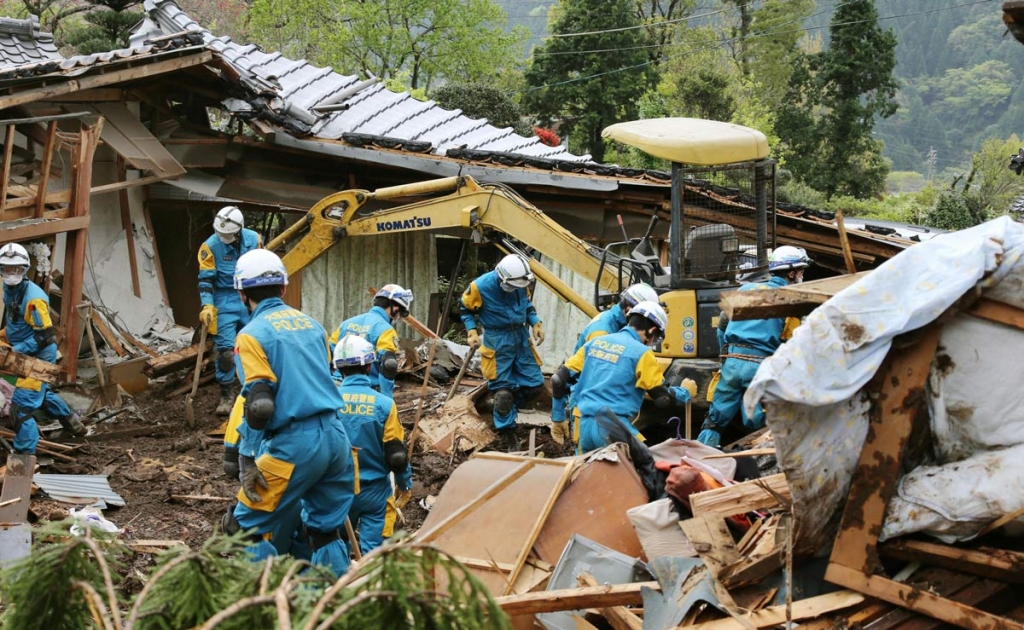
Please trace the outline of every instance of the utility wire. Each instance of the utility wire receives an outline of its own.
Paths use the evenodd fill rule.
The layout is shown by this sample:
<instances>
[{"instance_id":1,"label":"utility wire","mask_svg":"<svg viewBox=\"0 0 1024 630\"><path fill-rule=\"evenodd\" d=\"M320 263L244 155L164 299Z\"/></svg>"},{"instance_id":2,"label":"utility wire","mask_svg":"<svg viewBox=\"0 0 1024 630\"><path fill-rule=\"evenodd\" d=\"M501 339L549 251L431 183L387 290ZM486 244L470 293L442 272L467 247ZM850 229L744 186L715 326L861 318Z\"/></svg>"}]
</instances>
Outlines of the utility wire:
<instances>
[{"instance_id":1,"label":"utility wire","mask_svg":"<svg viewBox=\"0 0 1024 630\"><path fill-rule=\"evenodd\" d=\"M581 32L564 33L550 35L554 38L560 38L580 36L594 35L606 33L619 32L644 28L664 26L689 20L712 16L718 14L723 13L724 9L698 15L681 17L676 19L624 27Z\"/></svg>"},{"instance_id":2,"label":"utility wire","mask_svg":"<svg viewBox=\"0 0 1024 630\"><path fill-rule=\"evenodd\" d=\"M799 32L805 32L838 26L843 26L924 14L981 4L994 0L973 0L975 1L941 8L925 10L903 14L879 17L874 20L859 20L823 26L799 28L788 31L773 31L750 34L745 37L741 36L724 40L719 44L685 51L671 55L664 55L656 59L634 65L558 82L532 87L521 92L526 93L548 88L587 80L625 71L637 69L675 58L686 56L693 53L720 48L725 44L770 34L781 34Z\"/></svg>"}]
</instances>

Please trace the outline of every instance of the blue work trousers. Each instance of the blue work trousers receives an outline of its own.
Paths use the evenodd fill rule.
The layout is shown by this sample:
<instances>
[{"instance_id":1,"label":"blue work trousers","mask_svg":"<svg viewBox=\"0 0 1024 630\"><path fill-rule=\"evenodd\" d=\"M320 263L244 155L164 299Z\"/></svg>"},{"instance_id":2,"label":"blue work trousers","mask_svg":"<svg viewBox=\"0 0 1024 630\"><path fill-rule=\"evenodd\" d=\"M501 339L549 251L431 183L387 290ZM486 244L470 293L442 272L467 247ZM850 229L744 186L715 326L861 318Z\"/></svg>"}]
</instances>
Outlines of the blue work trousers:
<instances>
[{"instance_id":1,"label":"blue work trousers","mask_svg":"<svg viewBox=\"0 0 1024 630\"><path fill-rule=\"evenodd\" d=\"M739 411L742 415L743 424L750 432L765 427L765 414L760 404L753 417L748 417L743 407L743 397L760 366L759 362L736 358L727 358L722 366L720 379L714 392L714 397L707 416L708 423L719 430L726 428Z\"/></svg>"},{"instance_id":2,"label":"blue work trousers","mask_svg":"<svg viewBox=\"0 0 1024 630\"><path fill-rule=\"evenodd\" d=\"M360 493L355 496L349 518L358 534L360 550L365 555L382 544L384 540L389 500L394 494L388 477L373 482L360 484Z\"/></svg>"},{"instance_id":3,"label":"blue work trousers","mask_svg":"<svg viewBox=\"0 0 1024 630\"><path fill-rule=\"evenodd\" d=\"M295 531L294 515L300 513L307 528L321 532L342 531L353 501L354 489L354 469L351 447L340 418L334 412L317 418L295 421L266 438L259 448L257 463L269 487L262 491L263 500L252 508L239 501L233 514L243 530L252 530L256 535L289 536ZM332 569L338 577L347 571L349 564L348 548L342 540L336 540L312 552L312 562ZM254 548L253 553L257 558L267 555Z\"/></svg>"},{"instance_id":4,"label":"blue work trousers","mask_svg":"<svg viewBox=\"0 0 1024 630\"><path fill-rule=\"evenodd\" d=\"M22 422L12 445L16 453L35 454L40 435L34 412L41 409L47 417L58 420L72 416L72 411L64 401L45 383L39 383L38 390L30 387L17 386L24 383L38 383L33 379L19 379L16 386L10 403L18 408L17 416ZM57 348L56 344L49 344L36 354L36 358L52 363L56 363Z\"/></svg>"},{"instance_id":5,"label":"blue work trousers","mask_svg":"<svg viewBox=\"0 0 1024 630\"><path fill-rule=\"evenodd\" d=\"M227 351L233 353L237 334L250 321L250 314L234 290L219 290L214 293L214 305L217 309L217 332L214 338L215 359L219 358L222 351ZM233 361L227 370L222 369L221 361L215 360L216 379L220 384L231 384L236 376L235 367Z\"/></svg>"},{"instance_id":6,"label":"blue work trousers","mask_svg":"<svg viewBox=\"0 0 1024 630\"><path fill-rule=\"evenodd\" d=\"M612 437L612 427L607 426L606 422L599 422L597 418L581 417L579 421L579 439L577 447L577 455L604 447L616 441L621 441ZM604 408L604 419L614 417L632 436L640 436L639 432L630 422L614 413L608 408Z\"/></svg>"},{"instance_id":7,"label":"blue work trousers","mask_svg":"<svg viewBox=\"0 0 1024 630\"><path fill-rule=\"evenodd\" d=\"M524 403L523 394L531 393L544 384L544 377L529 337L529 329L525 326L508 329L486 329L481 352L481 369L488 382L489 391L494 392L504 389L512 391L516 398L511 410L505 414L500 414L496 408L493 414L495 429L515 428L518 415L517 406Z\"/></svg>"}]
</instances>

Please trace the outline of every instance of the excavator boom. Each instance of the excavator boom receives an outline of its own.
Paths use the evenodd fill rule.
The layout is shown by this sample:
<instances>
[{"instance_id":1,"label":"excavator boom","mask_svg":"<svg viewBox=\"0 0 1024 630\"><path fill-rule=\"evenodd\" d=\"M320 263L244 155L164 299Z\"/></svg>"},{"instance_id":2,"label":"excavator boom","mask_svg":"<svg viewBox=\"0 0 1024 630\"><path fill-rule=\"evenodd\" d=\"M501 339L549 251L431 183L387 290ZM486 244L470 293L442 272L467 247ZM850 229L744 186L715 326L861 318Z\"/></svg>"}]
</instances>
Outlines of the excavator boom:
<instances>
[{"instance_id":1,"label":"excavator boom","mask_svg":"<svg viewBox=\"0 0 1024 630\"><path fill-rule=\"evenodd\" d=\"M492 241L494 232L506 235L549 257L589 280L600 283L600 289L611 292L618 291L618 279L615 273L602 273L601 250L578 238L509 188L497 185L482 185L467 176L447 178L369 191L349 190L332 194L314 205L306 216L268 244L268 249L275 250L295 241L282 258L290 274L297 273L323 255L342 238L419 231L444 232L476 232ZM598 313L596 307L535 260L530 258L531 268L538 279L562 298L572 303L591 318ZM430 197L375 212L359 213L370 201L395 201L451 190L447 195ZM496 241L500 248L508 250L508 246Z\"/></svg>"}]
</instances>

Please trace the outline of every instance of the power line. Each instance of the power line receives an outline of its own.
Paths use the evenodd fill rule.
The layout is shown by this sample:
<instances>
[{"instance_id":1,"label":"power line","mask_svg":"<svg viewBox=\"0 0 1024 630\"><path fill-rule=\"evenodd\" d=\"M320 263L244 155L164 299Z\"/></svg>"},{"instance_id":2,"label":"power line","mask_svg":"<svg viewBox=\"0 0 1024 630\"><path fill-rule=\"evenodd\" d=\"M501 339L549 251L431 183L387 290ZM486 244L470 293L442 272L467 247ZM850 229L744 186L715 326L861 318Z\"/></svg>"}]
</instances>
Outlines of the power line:
<instances>
[{"instance_id":1,"label":"power line","mask_svg":"<svg viewBox=\"0 0 1024 630\"><path fill-rule=\"evenodd\" d=\"M710 46L686 51L672 55L664 56L638 64L554 83L528 88L523 93L533 92L538 90L587 80L625 71L637 69L693 53L720 48L725 44L767 34L772 34L776 32L763 32L724 40L720 45ZM970 2L943 8L925 10L903 14L879 17L874 20L858 20L825 26L809 27L778 32L778 34L801 32L807 32L813 30L871 22L936 12L985 3L994 0L976 0Z\"/></svg>"},{"instance_id":2,"label":"power line","mask_svg":"<svg viewBox=\"0 0 1024 630\"><path fill-rule=\"evenodd\" d=\"M597 30L585 32L579 32L554 34L550 37L559 38L592 35L640 29L641 28L658 27L689 20L712 16L724 12L724 8L713 12L692 16L685 16L677 19L625 27Z\"/></svg>"}]
</instances>

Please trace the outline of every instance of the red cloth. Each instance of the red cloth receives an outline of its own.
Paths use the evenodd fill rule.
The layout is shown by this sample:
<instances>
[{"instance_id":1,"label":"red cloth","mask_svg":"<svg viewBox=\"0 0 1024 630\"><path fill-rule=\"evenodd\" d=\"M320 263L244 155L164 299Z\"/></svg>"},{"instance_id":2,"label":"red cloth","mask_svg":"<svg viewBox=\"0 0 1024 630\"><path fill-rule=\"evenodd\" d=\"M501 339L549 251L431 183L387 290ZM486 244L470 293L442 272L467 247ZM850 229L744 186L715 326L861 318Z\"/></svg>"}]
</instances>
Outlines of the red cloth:
<instances>
[{"instance_id":1,"label":"red cloth","mask_svg":"<svg viewBox=\"0 0 1024 630\"><path fill-rule=\"evenodd\" d=\"M690 504L689 497L694 494L723 487L714 477L685 463L674 464L658 461L655 468L662 471L670 471L665 486L666 493L671 497L679 501L689 508ZM745 514L740 514L727 517L727 521L741 532L745 532L751 525Z\"/></svg>"}]
</instances>

